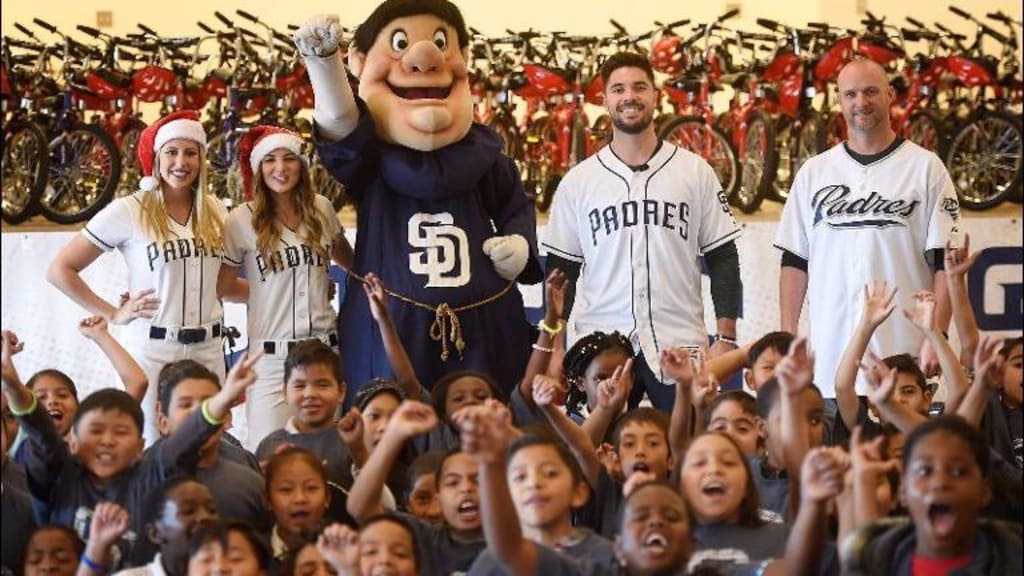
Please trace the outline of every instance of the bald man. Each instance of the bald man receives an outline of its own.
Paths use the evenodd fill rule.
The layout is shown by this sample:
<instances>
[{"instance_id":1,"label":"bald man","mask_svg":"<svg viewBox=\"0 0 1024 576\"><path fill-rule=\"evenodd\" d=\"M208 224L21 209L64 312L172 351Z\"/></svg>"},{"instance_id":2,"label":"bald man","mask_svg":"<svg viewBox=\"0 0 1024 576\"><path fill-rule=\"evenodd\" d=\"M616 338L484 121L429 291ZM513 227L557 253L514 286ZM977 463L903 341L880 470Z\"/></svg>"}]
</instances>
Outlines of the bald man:
<instances>
[{"instance_id":1,"label":"bald man","mask_svg":"<svg viewBox=\"0 0 1024 576\"><path fill-rule=\"evenodd\" d=\"M795 178L774 245L783 251L780 284L781 329L796 333L805 296L808 300L810 340L816 355L815 381L827 399L836 397L833 383L838 362L859 321L865 284L878 279L898 287L897 306L912 309L914 292L927 289L936 293L936 321L944 331L950 321L942 253L947 241L958 235L959 207L951 180L939 157L896 134L890 123L890 109L894 94L884 69L872 60L856 60L846 65L837 78L841 105L849 139L806 161ZM922 336L902 314L896 312L876 332L868 348L882 358L902 352L917 356L926 372L938 370L933 350L923 342ZM863 381L858 381L858 392L864 394Z\"/></svg>"}]
</instances>

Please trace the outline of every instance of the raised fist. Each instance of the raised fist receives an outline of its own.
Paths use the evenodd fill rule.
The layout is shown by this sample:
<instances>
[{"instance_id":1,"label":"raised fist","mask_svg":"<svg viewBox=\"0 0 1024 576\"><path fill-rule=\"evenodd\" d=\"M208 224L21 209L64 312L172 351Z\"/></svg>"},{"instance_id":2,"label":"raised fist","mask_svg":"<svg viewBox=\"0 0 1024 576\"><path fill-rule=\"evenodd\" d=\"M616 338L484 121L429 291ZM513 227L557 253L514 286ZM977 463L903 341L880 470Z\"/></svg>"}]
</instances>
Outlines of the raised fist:
<instances>
[{"instance_id":1,"label":"raised fist","mask_svg":"<svg viewBox=\"0 0 1024 576\"><path fill-rule=\"evenodd\" d=\"M293 34L293 41L299 52L304 56L328 56L334 53L337 49L341 40L341 29L338 21L325 15L318 15L312 17L302 24Z\"/></svg>"}]
</instances>

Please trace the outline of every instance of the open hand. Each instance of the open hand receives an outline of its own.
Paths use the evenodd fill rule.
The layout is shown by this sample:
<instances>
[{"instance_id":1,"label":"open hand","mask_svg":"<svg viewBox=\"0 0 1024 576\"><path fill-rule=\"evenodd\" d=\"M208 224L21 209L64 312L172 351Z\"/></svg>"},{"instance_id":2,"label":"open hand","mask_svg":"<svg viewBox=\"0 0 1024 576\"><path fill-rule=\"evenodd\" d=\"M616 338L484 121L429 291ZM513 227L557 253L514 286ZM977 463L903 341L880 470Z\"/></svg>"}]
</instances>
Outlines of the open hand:
<instances>
[{"instance_id":1,"label":"open hand","mask_svg":"<svg viewBox=\"0 0 1024 576\"><path fill-rule=\"evenodd\" d=\"M160 306L160 299L154 295L156 289L148 289L138 292L137 294L126 299L122 298L119 307L114 310L109 320L112 324L119 325L127 324L138 318L153 318Z\"/></svg>"},{"instance_id":2,"label":"open hand","mask_svg":"<svg viewBox=\"0 0 1024 576\"><path fill-rule=\"evenodd\" d=\"M889 318L896 306L894 299L897 292L897 286L889 287L884 280L871 282L865 285L864 290L862 320L871 326L877 328Z\"/></svg>"}]
</instances>

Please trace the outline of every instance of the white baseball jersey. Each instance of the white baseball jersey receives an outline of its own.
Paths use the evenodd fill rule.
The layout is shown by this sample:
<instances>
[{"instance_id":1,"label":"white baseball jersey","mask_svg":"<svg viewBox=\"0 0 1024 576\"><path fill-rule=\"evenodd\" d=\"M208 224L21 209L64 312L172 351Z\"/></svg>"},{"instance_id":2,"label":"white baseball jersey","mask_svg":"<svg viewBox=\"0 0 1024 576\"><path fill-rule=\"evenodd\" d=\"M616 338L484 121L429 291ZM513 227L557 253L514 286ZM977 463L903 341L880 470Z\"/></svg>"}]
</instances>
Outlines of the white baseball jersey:
<instances>
[{"instance_id":1,"label":"white baseball jersey","mask_svg":"<svg viewBox=\"0 0 1024 576\"><path fill-rule=\"evenodd\" d=\"M89 221L83 230L85 237L103 251L118 249L124 257L129 271L129 288L132 296L145 289L155 289L155 296L160 299L160 305L154 316L148 323L160 327L195 327L208 325L221 320L223 315L221 304L216 295L217 279L221 263L222 248L218 246L207 246L193 235L191 217L183 224L169 218L171 238L155 241L142 226L141 201L144 192L137 192L131 195L114 200ZM215 207L222 221L228 216L220 201L210 195L210 204Z\"/></svg>"},{"instance_id":2,"label":"white baseball jersey","mask_svg":"<svg viewBox=\"0 0 1024 576\"><path fill-rule=\"evenodd\" d=\"M559 185L542 243L548 253L582 264L567 334L568 344L594 331L621 331L638 344L653 372L660 375L659 351L668 347L687 345L706 346L707 338L703 315L699 256L739 237L740 233L713 169L699 156L664 141L643 170L635 172L618 158L607 146L568 172Z\"/></svg>"},{"instance_id":3,"label":"white baseball jersey","mask_svg":"<svg viewBox=\"0 0 1024 576\"><path fill-rule=\"evenodd\" d=\"M228 218L225 245L225 264L238 267L243 266L249 283L248 320L248 337L250 341L269 340L294 340L334 331L336 315L328 296L330 259L319 253L304 240L307 232L303 224L295 231L283 225L280 241L268 258L260 254L257 245L257 235L253 225L253 204L249 202L234 209ZM342 230L329 199L316 194L314 204L323 227L321 242L324 253L329 254L331 240Z\"/></svg>"},{"instance_id":4,"label":"white baseball jersey","mask_svg":"<svg viewBox=\"0 0 1024 576\"><path fill-rule=\"evenodd\" d=\"M815 381L826 397L834 397L834 379L840 358L861 316L864 285L877 279L898 287L897 303L900 308L912 308L914 292L932 289L934 274L925 259L925 251L942 248L957 231L960 210L951 179L938 156L907 140L883 157L865 166L851 156L842 143L807 161L798 172L784 210L774 245L808 260L808 320L811 345L816 355ZM881 357L902 353L918 355L923 337L898 309L876 332L869 348ZM863 381L858 381L858 392L864 393Z\"/></svg>"}]
</instances>

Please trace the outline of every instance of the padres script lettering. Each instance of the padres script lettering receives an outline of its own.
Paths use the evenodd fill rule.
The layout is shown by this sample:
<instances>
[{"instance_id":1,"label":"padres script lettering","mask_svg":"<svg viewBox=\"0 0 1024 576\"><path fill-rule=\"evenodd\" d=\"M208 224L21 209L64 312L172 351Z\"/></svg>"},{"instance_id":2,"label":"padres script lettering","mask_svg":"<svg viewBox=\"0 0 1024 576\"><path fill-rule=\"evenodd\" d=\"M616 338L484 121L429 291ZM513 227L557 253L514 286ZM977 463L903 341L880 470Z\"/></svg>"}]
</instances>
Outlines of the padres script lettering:
<instances>
[{"instance_id":1,"label":"padres script lettering","mask_svg":"<svg viewBox=\"0 0 1024 576\"><path fill-rule=\"evenodd\" d=\"M811 205L815 210L813 226L824 220L831 226L837 228L885 227L896 225L904 226L904 221L909 219L920 203L919 199L908 202L901 199L889 200L873 190L868 196L849 200L851 193L850 187L843 185L829 185L818 190L813 196ZM837 219L842 222L833 222Z\"/></svg>"},{"instance_id":2,"label":"padres script lettering","mask_svg":"<svg viewBox=\"0 0 1024 576\"><path fill-rule=\"evenodd\" d=\"M186 258L203 258L207 257L221 258L220 252L213 248L208 248L202 240L193 238L176 239L150 243L146 248L150 270L155 272L155 262L162 257L163 264Z\"/></svg>"},{"instance_id":3,"label":"padres script lettering","mask_svg":"<svg viewBox=\"0 0 1024 576\"><path fill-rule=\"evenodd\" d=\"M687 240L688 235L690 208L686 202L667 202L650 199L627 201L601 209L595 208L588 213L593 245L597 246L598 234L603 230L603 236L608 236L622 228L628 228L641 223L645 226L660 226L670 230L677 230L682 239Z\"/></svg>"},{"instance_id":4,"label":"padres script lettering","mask_svg":"<svg viewBox=\"0 0 1024 576\"><path fill-rule=\"evenodd\" d=\"M264 258L262 254L257 254L255 259L261 280L265 281L267 273L275 273L303 266L309 266L327 268L327 261L320 254L307 245L303 244L295 246L288 246L283 249L276 250L270 254L269 258Z\"/></svg>"}]
</instances>

